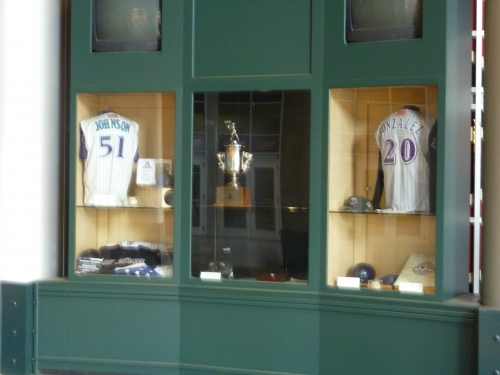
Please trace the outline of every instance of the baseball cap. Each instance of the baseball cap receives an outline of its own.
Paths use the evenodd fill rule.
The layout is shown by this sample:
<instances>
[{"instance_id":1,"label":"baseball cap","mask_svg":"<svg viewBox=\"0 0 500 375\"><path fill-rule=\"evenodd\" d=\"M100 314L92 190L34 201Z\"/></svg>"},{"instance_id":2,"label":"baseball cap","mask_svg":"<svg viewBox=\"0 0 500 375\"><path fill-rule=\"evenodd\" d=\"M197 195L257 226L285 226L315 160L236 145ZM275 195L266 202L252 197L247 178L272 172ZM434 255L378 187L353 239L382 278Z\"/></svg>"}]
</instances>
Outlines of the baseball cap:
<instances>
[{"instance_id":1,"label":"baseball cap","mask_svg":"<svg viewBox=\"0 0 500 375\"><path fill-rule=\"evenodd\" d=\"M362 196L357 195L353 195L345 199L343 206L339 208L342 211L366 212L369 212L373 210L373 206L370 200Z\"/></svg>"}]
</instances>

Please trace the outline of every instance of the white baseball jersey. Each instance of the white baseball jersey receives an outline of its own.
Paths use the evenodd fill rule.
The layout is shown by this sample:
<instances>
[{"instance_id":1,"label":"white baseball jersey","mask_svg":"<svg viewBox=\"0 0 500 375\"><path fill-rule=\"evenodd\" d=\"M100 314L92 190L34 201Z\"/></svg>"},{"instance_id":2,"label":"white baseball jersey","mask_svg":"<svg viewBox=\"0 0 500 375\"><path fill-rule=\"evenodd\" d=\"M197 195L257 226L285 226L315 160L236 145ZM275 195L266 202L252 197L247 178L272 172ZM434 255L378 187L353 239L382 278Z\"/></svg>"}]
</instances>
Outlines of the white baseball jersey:
<instances>
[{"instance_id":1,"label":"white baseball jersey","mask_svg":"<svg viewBox=\"0 0 500 375\"><path fill-rule=\"evenodd\" d=\"M429 211L429 188L428 141L429 133L436 120L431 116L423 113L416 107L408 106L390 115L382 121L377 130L375 136L381 155L381 161L384 178L384 186L386 193L386 202L387 208L404 211Z\"/></svg>"},{"instance_id":2,"label":"white baseball jersey","mask_svg":"<svg viewBox=\"0 0 500 375\"><path fill-rule=\"evenodd\" d=\"M117 206L124 205L127 199L127 192L131 179L133 163L138 161L138 135L139 125L133 121L113 112L109 112L89 119L83 120L80 125L81 129L81 141L80 156L85 159L84 178L84 205L101 205L104 201L106 205L112 205L113 196Z\"/></svg>"}]
</instances>

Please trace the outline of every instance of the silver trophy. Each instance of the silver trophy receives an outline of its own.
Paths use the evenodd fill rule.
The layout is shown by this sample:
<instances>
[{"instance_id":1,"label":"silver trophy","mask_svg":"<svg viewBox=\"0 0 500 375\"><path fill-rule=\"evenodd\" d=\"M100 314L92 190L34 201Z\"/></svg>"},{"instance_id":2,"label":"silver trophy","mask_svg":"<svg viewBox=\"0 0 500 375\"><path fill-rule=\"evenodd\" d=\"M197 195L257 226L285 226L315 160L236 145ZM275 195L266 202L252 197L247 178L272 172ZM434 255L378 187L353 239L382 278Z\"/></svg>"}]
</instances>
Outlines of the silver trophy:
<instances>
[{"instance_id":1,"label":"silver trophy","mask_svg":"<svg viewBox=\"0 0 500 375\"><path fill-rule=\"evenodd\" d=\"M237 175L246 173L250 167L250 165L253 155L250 153L242 150L242 146L239 142L239 138L236 132L235 124L229 120L225 122L227 128L230 133L230 143L224 146L226 152L220 152L216 154L219 161L218 164L222 171L231 175L231 180L227 185L236 189L239 187L237 179Z\"/></svg>"}]
</instances>

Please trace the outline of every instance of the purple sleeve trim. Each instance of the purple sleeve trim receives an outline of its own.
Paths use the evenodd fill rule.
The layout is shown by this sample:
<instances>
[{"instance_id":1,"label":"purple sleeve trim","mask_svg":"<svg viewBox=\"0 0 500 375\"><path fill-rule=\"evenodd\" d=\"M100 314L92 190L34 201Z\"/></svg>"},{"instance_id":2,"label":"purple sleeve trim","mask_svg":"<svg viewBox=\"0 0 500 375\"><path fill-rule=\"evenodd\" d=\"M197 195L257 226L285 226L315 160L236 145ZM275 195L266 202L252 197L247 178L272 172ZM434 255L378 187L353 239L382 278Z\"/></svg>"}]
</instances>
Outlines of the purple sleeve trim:
<instances>
[{"instance_id":1,"label":"purple sleeve trim","mask_svg":"<svg viewBox=\"0 0 500 375\"><path fill-rule=\"evenodd\" d=\"M85 159L87 159L88 153L87 147L86 147L84 134L82 130L80 128L80 158Z\"/></svg>"}]
</instances>

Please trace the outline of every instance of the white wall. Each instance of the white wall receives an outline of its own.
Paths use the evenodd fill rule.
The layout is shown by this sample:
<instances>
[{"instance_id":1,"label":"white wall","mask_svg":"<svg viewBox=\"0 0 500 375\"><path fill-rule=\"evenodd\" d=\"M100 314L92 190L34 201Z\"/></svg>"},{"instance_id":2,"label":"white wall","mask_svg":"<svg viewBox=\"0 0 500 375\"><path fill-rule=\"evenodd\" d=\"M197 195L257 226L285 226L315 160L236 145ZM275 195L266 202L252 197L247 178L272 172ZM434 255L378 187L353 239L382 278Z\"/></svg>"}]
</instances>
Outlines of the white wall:
<instances>
[{"instance_id":1,"label":"white wall","mask_svg":"<svg viewBox=\"0 0 500 375\"><path fill-rule=\"evenodd\" d=\"M22 282L57 276L59 265L60 238L61 234L60 223L60 153L63 128L61 112L61 76L62 0L0 0L0 280Z\"/></svg>"}]
</instances>

